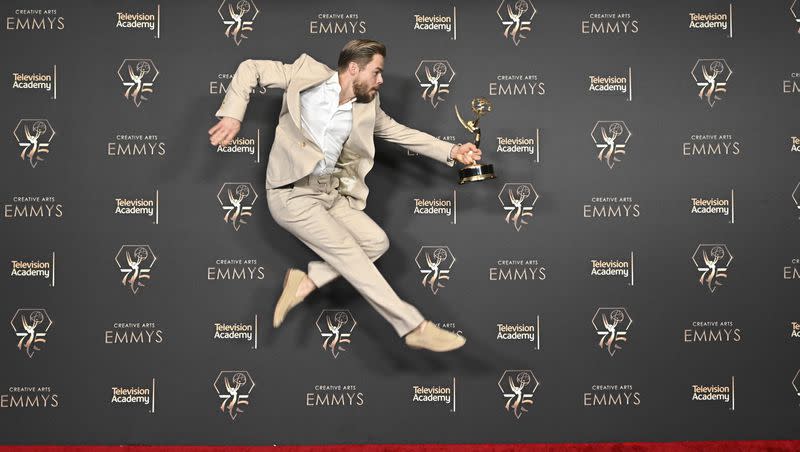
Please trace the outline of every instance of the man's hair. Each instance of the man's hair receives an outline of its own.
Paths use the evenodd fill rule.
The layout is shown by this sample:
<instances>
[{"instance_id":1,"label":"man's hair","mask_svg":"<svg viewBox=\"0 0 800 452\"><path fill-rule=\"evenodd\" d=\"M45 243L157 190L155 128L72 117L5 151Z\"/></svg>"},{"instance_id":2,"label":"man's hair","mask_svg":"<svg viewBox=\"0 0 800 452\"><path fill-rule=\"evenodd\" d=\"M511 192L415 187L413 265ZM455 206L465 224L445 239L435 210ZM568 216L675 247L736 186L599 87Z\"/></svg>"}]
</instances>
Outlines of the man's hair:
<instances>
[{"instance_id":1,"label":"man's hair","mask_svg":"<svg viewBox=\"0 0 800 452\"><path fill-rule=\"evenodd\" d=\"M344 47L340 53L338 61L338 68L339 72L343 72L347 67L350 62L355 62L361 69L372 60L374 55L379 54L386 58L386 48L384 44L378 41L362 39L356 39L348 42Z\"/></svg>"}]
</instances>

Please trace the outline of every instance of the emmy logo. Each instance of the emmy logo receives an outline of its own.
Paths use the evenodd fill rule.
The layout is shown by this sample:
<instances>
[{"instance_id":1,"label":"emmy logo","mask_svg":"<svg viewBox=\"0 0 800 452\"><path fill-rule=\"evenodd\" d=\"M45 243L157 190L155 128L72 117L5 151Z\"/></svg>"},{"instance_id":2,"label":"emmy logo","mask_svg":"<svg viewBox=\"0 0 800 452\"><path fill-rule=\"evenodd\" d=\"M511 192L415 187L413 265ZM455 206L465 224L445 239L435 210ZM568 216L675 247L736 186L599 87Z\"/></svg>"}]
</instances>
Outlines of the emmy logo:
<instances>
[{"instance_id":1,"label":"emmy logo","mask_svg":"<svg viewBox=\"0 0 800 452\"><path fill-rule=\"evenodd\" d=\"M227 412L231 419L235 420L238 414L244 412L241 406L249 405L249 396L254 386L254 382L247 371L221 371L214 383L214 387L222 401L219 407L220 411L224 413ZM222 386L224 384L224 392Z\"/></svg>"},{"instance_id":2,"label":"emmy logo","mask_svg":"<svg viewBox=\"0 0 800 452\"><path fill-rule=\"evenodd\" d=\"M249 38L243 32L253 31L253 22L259 11L255 4L248 0L240 0L234 5L230 0L224 0L217 11L227 27L225 31L225 36L231 38L237 46L241 44L242 40ZM227 11L227 16L222 12Z\"/></svg>"},{"instance_id":3,"label":"emmy logo","mask_svg":"<svg viewBox=\"0 0 800 452\"><path fill-rule=\"evenodd\" d=\"M692 70L692 75L700 89L697 95L701 100L705 98L709 106L713 107L717 101L722 99L722 94L727 92L727 82L731 75L732 71L724 59L699 59Z\"/></svg>"},{"instance_id":4,"label":"emmy logo","mask_svg":"<svg viewBox=\"0 0 800 452\"><path fill-rule=\"evenodd\" d=\"M19 339L18 344L18 349L25 351L29 358L32 358L35 352L41 350L40 345L46 343L45 335L53 323L46 311L42 309L18 309L12 318L11 323L16 335ZM35 330L41 326L40 331Z\"/></svg>"},{"instance_id":5,"label":"emmy logo","mask_svg":"<svg viewBox=\"0 0 800 452\"><path fill-rule=\"evenodd\" d=\"M252 215L252 207L258 197L250 183L224 183L217 195L217 198L225 211L224 221L231 224L237 232L242 224L247 224L245 218ZM223 202L223 193L227 193L227 199L228 203Z\"/></svg>"},{"instance_id":6,"label":"emmy logo","mask_svg":"<svg viewBox=\"0 0 800 452\"><path fill-rule=\"evenodd\" d=\"M533 395L540 384L531 370L506 370L501 377L498 384L505 399L507 399L505 405L505 410L513 414L518 420L528 409L524 406L533 404Z\"/></svg>"},{"instance_id":7,"label":"emmy logo","mask_svg":"<svg viewBox=\"0 0 800 452\"><path fill-rule=\"evenodd\" d=\"M150 100L146 95L153 92L153 84L159 72L151 60L147 59L125 59L118 70L118 75L126 88L124 95L125 98L131 100L138 109L143 100ZM124 75L127 74L127 79Z\"/></svg>"},{"instance_id":8,"label":"emmy logo","mask_svg":"<svg viewBox=\"0 0 800 452\"><path fill-rule=\"evenodd\" d=\"M350 337L357 323L349 310L323 310L317 320L316 325L321 335L324 339L322 346L323 350L329 351L334 358L338 358L341 351L347 351L342 345L351 343ZM320 324L324 316L326 329L324 331Z\"/></svg>"},{"instance_id":9,"label":"emmy logo","mask_svg":"<svg viewBox=\"0 0 800 452\"><path fill-rule=\"evenodd\" d=\"M502 0L497 10L497 14L505 28L504 33L504 37L512 40L517 47L523 38L527 38L521 33L531 31L531 25L532 19L536 12L535 6L528 0L518 0L512 5L508 0Z\"/></svg>"},{"instance_id":10,"label":"emmy logo","mask_svg":"<svg viewBox=\"0 0 800 452\"><path fill-rule=\"evenodd\" d=\"M796 23L800 24L800 15L798 10L800 10L800 0L794 0L791 5L790 8L790 13L792 14L793 18ZM798 28L798 33L800 33L800 28Z\"/></svg>"},{"instance_id":11,"label":"emmy logo","mask_svg":"<svg viewBox=\"0 0 800 452\"><path fill-rule=\"evenodd\" d=\"M439 103L445 100L441 95L449 94L449 87L455 73L447 60L423 60L418 67L415 75L420 85L424 89L421 95L422 100L428 101L435 109Z\"/></svg>"},{"instance_id":12,"label":"emmy logo","mask_svg":"<svg viewBox=\"0 0 800 452\"><path fill-rule=\"evenodd\" d=\"M506 223L512 224L518 232L523 226L529 223L524 219L533 216L533 209L534 205L538 199L538 195L531 183L507 183L502 188L498 197L503 207L507 212L505 219Z\"/></svg>"},{"instance_id":13,"label":"emmy logo","mask_svg":"<svg viewBox=\"0 0 800 452\"><path fill-rule=\"evenodd\" d=\"M621 162L620 157L626 153L626 144L632 135L624 121L598 121L592 131L591 135L599 151L597 155L597 159L606 163L609 169L613 169L616 162Z\"/></svg>"},{"instance_id":14,"label":"emmy logo","mask_svg":"<svg viewBox=\"0 0 800 452\"><path fill-rule=\"evenodd\" d=\"M627 331L632 321L625 308L618 307L616 308L599 308L592 320L592 323L595 327L597 334L601 337L598 345L601 349L605 348L612 357L618 349L622 349L621 342L627 342ZM602 329L598 325L598 316L602 323Z\"/></svg>"},{"instance_id":15,"label":"emmy logo","mask_svg":"<svg viewBox=\"0 0 800 452\"><path fill-rule=\"evenodd\" d=\"M121 271L124 275L121 282L123 286L127 286L131 289L132 293L136 294L140 288L145 286L144 281L150 280L150 271L156 260L156 257L148 245L123 245L120 249L115 259ZM120 260L124 255L124 261Z\"/></svg>"},{"instance_id":16,"label":"emmy logo","mask_svg":"<svg viewBox=\"0 0 800 452\"><path fill-rule=\"evenodd\" d=\"M714 292L717 287L723 285L721 280L727 278L727 270L733 258L726 245L722 244L710 244L712 245L700 244L691 258L701 273L699 280L700 285L706 285L711 292ZM702 255L702 263L698 262Z\"/></svg>"},{"instance_id":17,"label":"emmy logo","mask_svg":"<svg viewBox=\"0 0 800 452\"><path fill-rule=\"evenodd\" d=\"M51 141L55 134L47 119L24 119L19 122L13 133L18 143L21 148L20 159L28 161L33 168L37 167L38 162L43 161L50 151L49 146Z\"/></svg>"},{"instance_id":18,"label":"emmy logo","mask_svg":"<svg viewBox=\"0 0 800 452\"><path fill-rule=\"evenodd\" d=\"M432 293L436 295L440 289L445 287L443 282L450 279L449 274L455 259L447 246L423 246L415 259L420 271L423 275L422 284L423 287L429 287Z\"/></svg>"}]
</instances>

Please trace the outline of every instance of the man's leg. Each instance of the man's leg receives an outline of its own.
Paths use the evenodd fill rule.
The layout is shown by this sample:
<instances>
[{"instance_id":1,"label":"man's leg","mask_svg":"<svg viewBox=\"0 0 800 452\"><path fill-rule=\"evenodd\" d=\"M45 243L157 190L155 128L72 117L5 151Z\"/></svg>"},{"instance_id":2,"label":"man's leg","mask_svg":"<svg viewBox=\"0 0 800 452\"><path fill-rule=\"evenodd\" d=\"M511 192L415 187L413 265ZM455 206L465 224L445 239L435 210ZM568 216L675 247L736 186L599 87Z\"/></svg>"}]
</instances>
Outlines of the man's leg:
<instances>
[{"instance_id":1,"label":"man's leg","mask_svg":"<svg viewBox=\"0 0 800 452\"><path fill-rule=\"evenodd\" d=\"M336 221L350 233L367 256L374 262L389 249L389 239L385 232L367 214L360 210L351 208L346 198L339 195L328 212ZM320 288L341 275L329 264L323 261L313 261L308 263L308 277L316 288Z\"/></svg>"},{"instance_id":2,"label":"man's leg","mask_svg":"<svg viewBox=\"0 0 800 452\"><path fill-rule=\"evenodd\" d=\"M324 260L337 273L343 277L390 323L400 336L405 335L420 325L424 319L417 309L400 299L353 236L328 210L333 207L334 201L340 195L334 190L329 193L316 192L311 187L296 187L291 190L267 190L267 198L270 211L276 222L303 242Z\"/></svg>"}]
</instances>

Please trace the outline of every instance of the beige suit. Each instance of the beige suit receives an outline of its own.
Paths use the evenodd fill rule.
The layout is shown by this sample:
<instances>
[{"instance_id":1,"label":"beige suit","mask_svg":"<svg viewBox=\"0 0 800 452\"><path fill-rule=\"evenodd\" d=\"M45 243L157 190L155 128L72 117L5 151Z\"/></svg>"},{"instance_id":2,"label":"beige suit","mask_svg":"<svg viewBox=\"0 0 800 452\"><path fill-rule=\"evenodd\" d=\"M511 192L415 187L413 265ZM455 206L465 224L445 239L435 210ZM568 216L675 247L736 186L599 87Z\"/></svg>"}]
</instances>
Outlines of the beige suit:
<instances>
[{"instance_id":1,"label":"beige suit","mask_svg":"<svg viewBox=\"0 0 800 452\"><path fill-rule=\"evenodd\" d=\"M389 241L383 230L363 212L368 194L365 177L374 164L374 136L400 145L414 152L453 166L453 162L448 160L453 144L399 124L382 111L378 94L370 103L353 103L351 135L345 142L333 175L317 177L311 174L318 162L324 159L323 152L300 126L300 92L324 82L335 72L305 54L290 64L267 60L246 60L239 65L217 115L243 120L251 92L256 86L282 88L285 92L274 140L268 160L266 182L268 207L275 221L306 244L325 261L308 263L308 275L318 288L340 275L347 279L394 328L401 337L425 320L414 307L399 298L372 263L388 249ZM294 188L277 188L294 182Z\"/></svg>"}]
</instances>

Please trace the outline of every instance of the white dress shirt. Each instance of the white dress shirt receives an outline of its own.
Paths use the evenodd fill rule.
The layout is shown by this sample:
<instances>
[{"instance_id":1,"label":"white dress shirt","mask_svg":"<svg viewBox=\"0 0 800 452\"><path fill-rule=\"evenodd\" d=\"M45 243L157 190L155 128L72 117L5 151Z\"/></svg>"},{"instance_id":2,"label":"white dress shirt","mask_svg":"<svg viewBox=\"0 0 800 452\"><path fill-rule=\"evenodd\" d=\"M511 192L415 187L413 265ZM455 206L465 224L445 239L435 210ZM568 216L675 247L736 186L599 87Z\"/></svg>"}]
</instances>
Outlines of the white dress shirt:
<instances>
[{"instance_id":1,"label":"white dress shirt","mask_svg":"<svg viewBox=\"0 0 800 452\"><path fill-rule=\"evenodd\" d=\"M324 154L324 159L317 164L312 174L317 175L331 174L334 170L344 143L349 136L352 128L352 108L355 98L339 106L339 97L341 89L338 79L338 73L334 73L331 77L321 84L300 92L301 110L301 122L303 129L307 131Z\"/></svg>"}]
</instances>

